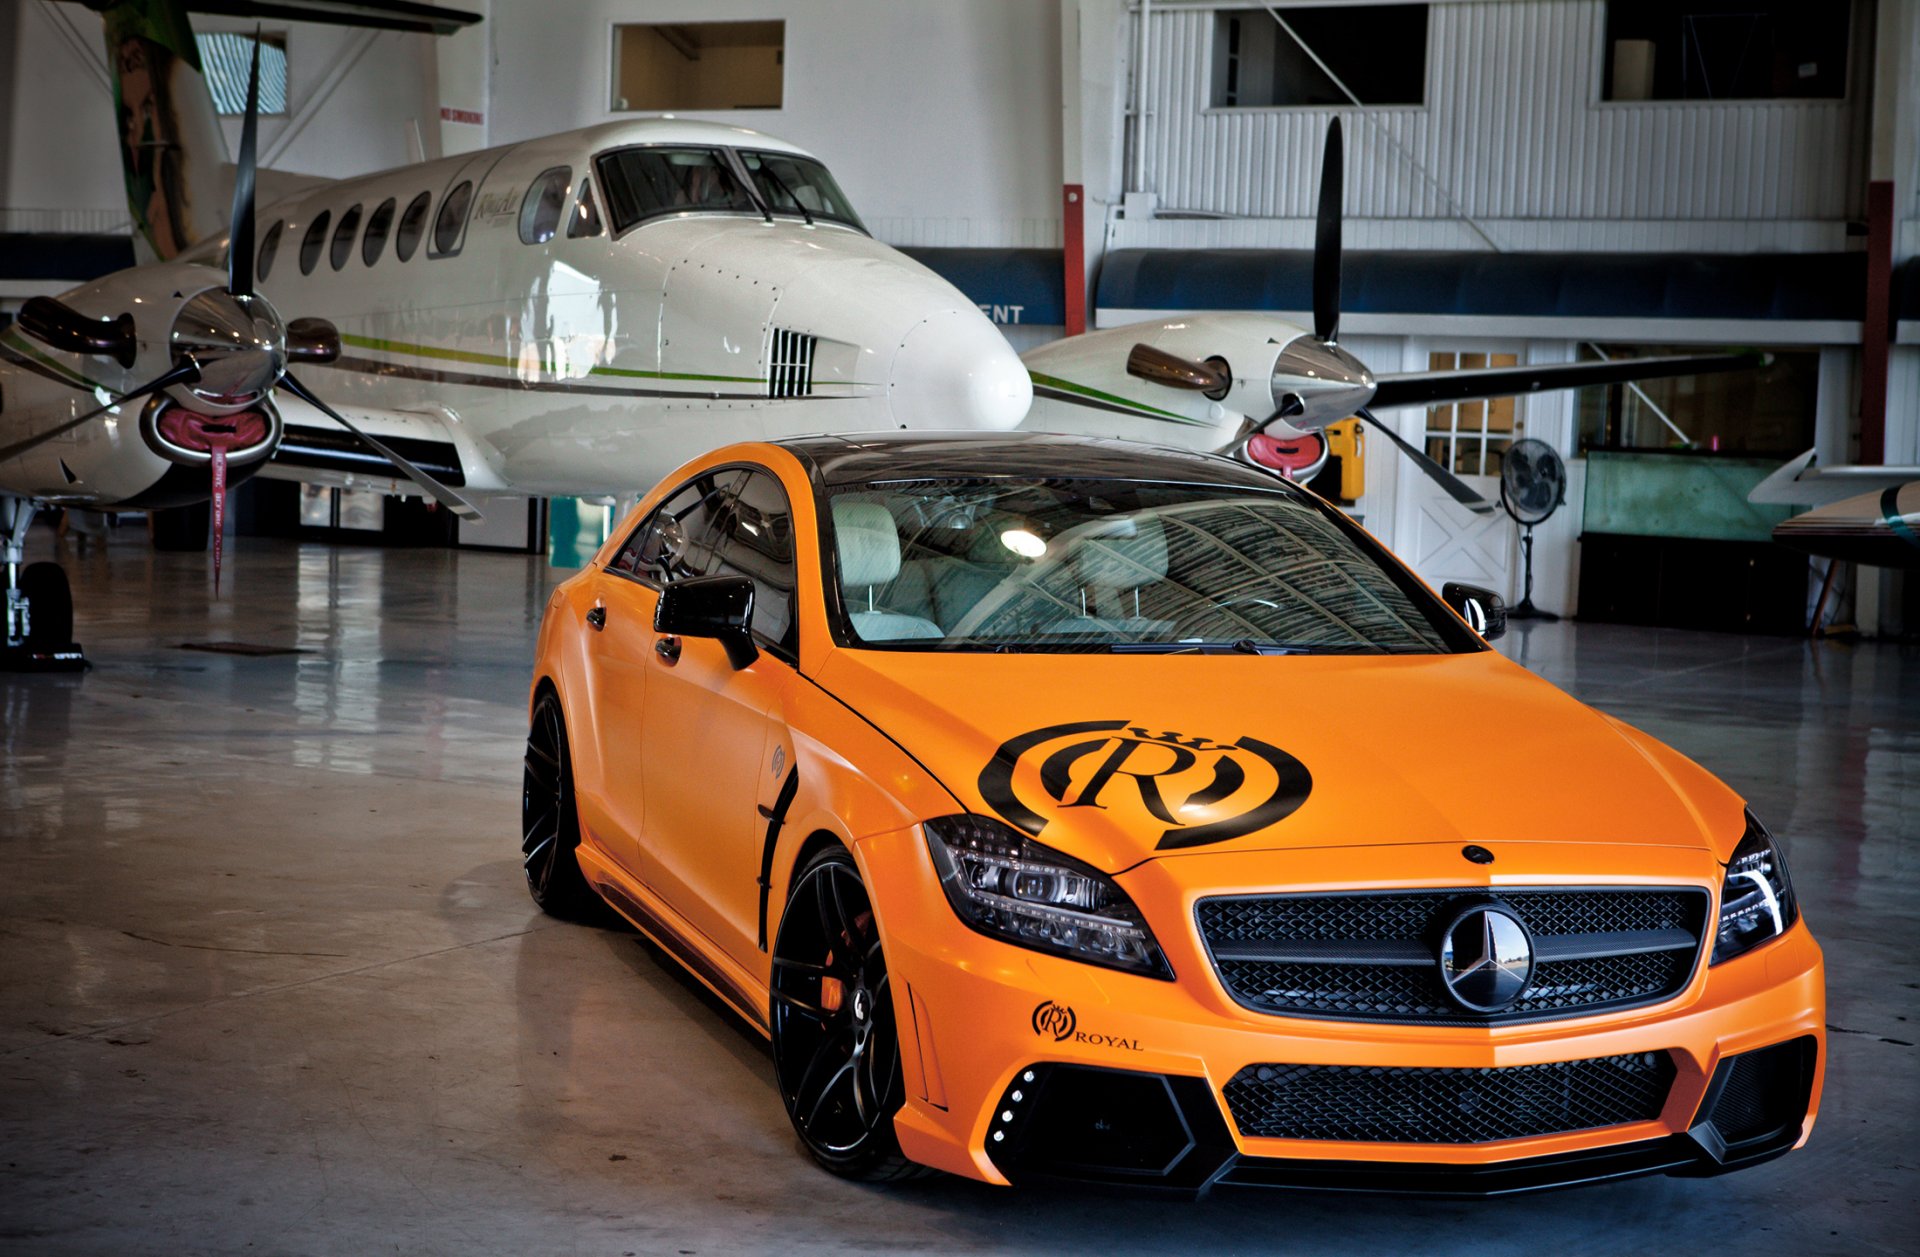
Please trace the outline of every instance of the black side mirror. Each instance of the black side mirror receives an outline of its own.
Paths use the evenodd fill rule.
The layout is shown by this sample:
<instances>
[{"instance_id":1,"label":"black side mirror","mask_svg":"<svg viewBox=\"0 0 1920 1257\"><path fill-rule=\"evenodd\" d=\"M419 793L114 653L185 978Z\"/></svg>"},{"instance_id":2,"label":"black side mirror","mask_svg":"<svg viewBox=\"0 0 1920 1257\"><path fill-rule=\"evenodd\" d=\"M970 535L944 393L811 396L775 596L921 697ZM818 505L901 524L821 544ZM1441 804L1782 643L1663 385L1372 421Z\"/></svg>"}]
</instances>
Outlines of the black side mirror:
<instances>
[{"instance_id":1,"label":"black side mirror","mask_svg":"<svg viewBox=\"0 0 1920 1257\"><path fill-rule=\"evenodd\" d=\"M665 585L657 602L654 623L655 632L677 636L717 638L726 650L729 662L735 670L745 669L757 659L759 653L750 633L755 590L751 578L718 575L689 579Z\"/></svg>"},{"instance_id":2,"label":"black side mirror","mask_svg":"<svg viewBox=\"0 0 1920 1257\"><path fill-rule=\"evenodd\" d=\"M1491 641L1505 635L1507 624L1507 606L1499 595L1486 588L1457 582L1449 582L1442 587L1442 600L1486 640Z\"/></svg>"}]
</instances>

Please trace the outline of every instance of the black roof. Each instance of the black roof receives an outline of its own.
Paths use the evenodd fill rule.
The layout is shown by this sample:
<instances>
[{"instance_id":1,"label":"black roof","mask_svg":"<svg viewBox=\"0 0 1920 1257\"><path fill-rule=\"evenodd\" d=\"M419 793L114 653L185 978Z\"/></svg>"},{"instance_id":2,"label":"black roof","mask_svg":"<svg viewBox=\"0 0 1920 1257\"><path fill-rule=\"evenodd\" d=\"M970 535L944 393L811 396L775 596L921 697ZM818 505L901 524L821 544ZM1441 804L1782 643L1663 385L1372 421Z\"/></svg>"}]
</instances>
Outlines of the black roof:
<instances>
[{"instance_id":1,"label":"black roof","mask_svg":"<svg viewBox=\"0 0 1920 1257\"><path fill-rule=\"evenodd\" d=\"M828 486L889 480L997 477L1036 478L1066 477L1157 481L1272 490L1291 487L1281 477L1228 458L1114 439L1040 433L901 432L837 436L803 436L772 442L798 456L816 482Z\"/></svg>"}]
</instances>

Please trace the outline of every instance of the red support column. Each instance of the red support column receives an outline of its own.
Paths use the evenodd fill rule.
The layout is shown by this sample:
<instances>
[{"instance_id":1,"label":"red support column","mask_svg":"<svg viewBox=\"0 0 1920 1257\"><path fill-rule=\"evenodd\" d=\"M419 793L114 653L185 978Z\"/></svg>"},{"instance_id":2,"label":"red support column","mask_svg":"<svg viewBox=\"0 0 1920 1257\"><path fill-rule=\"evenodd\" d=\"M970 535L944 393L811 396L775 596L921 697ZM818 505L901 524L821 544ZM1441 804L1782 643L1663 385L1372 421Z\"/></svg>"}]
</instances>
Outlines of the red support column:
<instances>
[{"instance_id":1,"label":"red support column","mask_svg":"<svg viewBox=\"0 0 1920 1257\"><path fill-rule=\"evenodd\" d=\"M1863 318L1860 463L1883 464L1890 349L1891 317L1890 312L1894 218L1892 181L1873 181L1868 186L1867 284Z\"/></svg>"},{"instance_id":2,"label":"red support column","mask_svg":"<svg viewBox=\"0 0 1920 1257\"><path fill-rule=\"evenodd\" d=\"M1086 279L1084 233L1084 190L1082 185L1063 185L1063 238L1065 333L1070 337L1086 331Z\"/></svg>"}]
</instances>

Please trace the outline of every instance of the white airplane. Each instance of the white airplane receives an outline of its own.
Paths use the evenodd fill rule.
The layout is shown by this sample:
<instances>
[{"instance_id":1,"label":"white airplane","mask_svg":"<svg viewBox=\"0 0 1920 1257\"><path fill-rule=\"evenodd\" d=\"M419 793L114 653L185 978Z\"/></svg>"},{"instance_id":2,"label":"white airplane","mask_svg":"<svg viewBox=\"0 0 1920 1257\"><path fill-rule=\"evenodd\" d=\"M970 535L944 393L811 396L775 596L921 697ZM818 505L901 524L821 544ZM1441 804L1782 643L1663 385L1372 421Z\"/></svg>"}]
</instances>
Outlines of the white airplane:
<instances>
[{"instance_id":1,"label":"white airplane","mask_svg":"<svg viewBox=\"0 0 1920 1257\"><path fill-rule=\"evenodd\" d=\"M1819 466L1811 449L1772 473L1749 493L1749 501L1762 504L1791 505L1811 508L1774 526L1773 540L1815 556L1879 567L1920 570L1920 466L1845 465Z\"/></svg>"},{"instance_id":2,"label":"white airplane","mask_svg":"<svg viewBox=\"0 0 1920 1257\"><path fill-rule=\"evenodd\" d=\"M37 504L140 509L206 500L252 474L428 495L464 516L477 513L462 492L619 497L639 493L686 459L724 442L810 433L909 428L1080 431L1228 452L1305 479L1325 460L1324 426L1366 409L1753 365L1757 356L1732 355L1377 377L1337 344L1342 150L1334 121L1323 168L1311 332L1266 315L1209 315L1091 333L1017 355L966 296L919 263L871 238L823 163L794 145L740 128L665 119L610 124L336 182L305 181L254 213L254 109L248 109L229 213L215 217L225 152L179 0L106 0L104 17L120 107L123 159L140 248L158 260L28 304L0 342L0 535L8 570L6 658L38 666L77 661L64 576L48 563L20 572L25 528ZM1480 511L1490 504L1387 428L1375 425L1459 500Z\"/></svg>"}]
</instances>

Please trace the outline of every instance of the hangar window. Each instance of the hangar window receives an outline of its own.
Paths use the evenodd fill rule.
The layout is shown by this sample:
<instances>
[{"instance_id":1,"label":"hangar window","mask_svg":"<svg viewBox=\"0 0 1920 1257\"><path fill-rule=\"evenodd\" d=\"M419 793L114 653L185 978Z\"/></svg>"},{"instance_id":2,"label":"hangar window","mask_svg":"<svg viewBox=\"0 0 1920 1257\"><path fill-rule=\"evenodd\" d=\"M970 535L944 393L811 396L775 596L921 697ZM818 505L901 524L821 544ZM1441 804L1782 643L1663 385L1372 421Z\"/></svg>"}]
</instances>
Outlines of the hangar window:
<instances>
[{"instance_id":1,"label":"hangar window","mask_svg":"<svg viewBox=\"0 0 1920 1257\"><path fill-rule=\"evenodd\" d=\"M430 206L430 193L420 192L409 204L401 218L395 240L396 259L402 263L408 262L416 251L424 234Z\"/></svg>"},{"instance_id":2,"label":"hangar window","mask_svg":"<svg viewBox=\"0 0 1920 1257\"><path fill-rule=\"evenodd\" d=\"M204 32L194 34L205 79L219 115L244 115L255 41L251 34L240 32ZM260 73L259 112L262 116L283 115L287 112L287 37L285 32L273 32L260 35Z\"/></svg>"},{"instance_id":3,"label":"hangar window","mask_svg":"<svg viewBox=\"0 0 1920 1257\"><path fill-rule=\"evenodd\" d=\"M569 223L567 234L569 238L595 237L602 234L601 221L591 189L591 179L583 178L578 198Z\"/></svg>"},{"instance_id":4,"label":"hangar window","mask_svg":"<svg viewBox=\"0 0 1920 1257\"><path fill-rule=\"evenodd\" d=\"M1364 105L1421 105L1425 103L1429 4L1384 4L1220 10L1215 13L1210 104L1215 108L1317 107L1352 104L1348 90Z\"/></svg>"},{"instance_id":5,"label":"hangar window","mask_svg":"<svg viewBox=\"0 0 1920 1257\"><path fill-rule=\"evenodd\" d=\"M300 267L303 275L310 275L317 264L323 248L331 218L330 211L322 210L312 222L303 237L300 254Z\"/></svg>"},{"instance_id":6,"label":"hangar window","mask_svg":"<svg viewBox=\"0 0 1920 1257\"><path fill-rule=\"evenodd\" d=\"M285 226L284 220L276 220L266 233L260 245L257 257L257 277L264 281L270 273Z\"/></svg>"},{"instance_id":7,"label":"hangar window","mask_svg":"<svg viewBox=\"0 0 1920 1257\"><path fill-rule=\"evenodd\" d=\"M361 205L356 203L344 213L334 234L330 252L331 267L337 271L343 269L352 255L354 241L363 213Z\"/></svg>"},{"instance_id":8,"label":"hangar window","mask_svg":"<svg viewBox=\"0 0 1920 1257\"><path fill-rule=\"evenodd\" d=\"M1580 389L1574 394L1581 448L1632 449L1671 449L1684 443L1689 447L1783 459L1813 446L1820 366L1819 351L1775 349L1770 364L1758 369L1640 381L1635 388L1623 384ZM1581 347L1581 359L1658 356L1712 353L1710 346L1611 345Z\"/></svg>"},{"instance_id":9,"label":"hangar window","mask_svg":"<svg viewBox=\"0 0 1920 1257\"><path fill-rule=\"evenodd\" d=\"M449 256L457 251L462 239L465 217L472 198L473 184L469 181L462 181L453 188L443 200L434 224L432 257Z\"/></svg>"},{"instance_id":10,"label":"hangar window","mask_svg":"<svg viewBox=\"0 0 1920 1257\"><path fill-rule=\"evenodd\" d=\"M619 149L597 157L600 181L615 232L619 232L646 218L669 213L702 212L759 213L755 203L723 155L714 149L646 148Z\"/></svg>"},{"instance_id":11,"label":"hangar window","mask_svg":"<svg viewBox=\"0 0 1920 1257\"><path fill-rule=\"evenodd\" d=\"M779 109L783 104L784 20L652 24L618 24L613 29L612 111Z\"/></svg>"},{"instance_id":12,"label":"hangar window","mask_svg":"<svg viewBox=\"0 0 1920 1257\"><path fill-rule=\"evenodd\" d=\"M1428 408L1424 442L1428 456L1459 475L1499 475L1505 452L1523 429L1516 412L1516 398L1508 397L1457 402ZM1429 353L1429 370L1436 371L1513 367L1519 364L1517 353Z\"/></svg>"},{"instance_id":13,"label":"hangar window","mask_svg":"<svg viewBox=\"0 0 1920 1257\"><path fill-rule=\"evenodd\" d=\"M369 219L362 243L362 258L365 265L370 267L378 261L391 228L396 206L396 199L389 197L378 206Z\"/></svg>"},{"instance_id":14,"label":"hangar window","mask_svg":"<svg viewBox=\"0 0 1920 1257\"><path fill-rule=\"evenodd\" d=\"M556 167L543 172L529 188L523 199L518 221L519 237L525 244L540 244L551 240L557 232L561 216L566 207L568 192L571 186L571 173L569 167Z\"/></svg>"},{"instance_id":15,"label":"hangar window","mask_svg":"<svg viewBox=\"0 0 1920 1257\"><path fill-rule=\"evenodd\" d=\"M1849 32L1853 6L1847 3L1807 4L1800 0L1609 0L1606 9L1606 64L1602 99L1614 101L1682 101L1844 98L1846 93Z\"/></svg>"}]
</instances>

